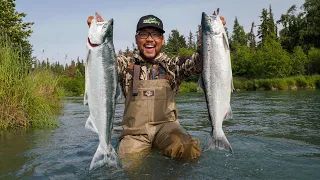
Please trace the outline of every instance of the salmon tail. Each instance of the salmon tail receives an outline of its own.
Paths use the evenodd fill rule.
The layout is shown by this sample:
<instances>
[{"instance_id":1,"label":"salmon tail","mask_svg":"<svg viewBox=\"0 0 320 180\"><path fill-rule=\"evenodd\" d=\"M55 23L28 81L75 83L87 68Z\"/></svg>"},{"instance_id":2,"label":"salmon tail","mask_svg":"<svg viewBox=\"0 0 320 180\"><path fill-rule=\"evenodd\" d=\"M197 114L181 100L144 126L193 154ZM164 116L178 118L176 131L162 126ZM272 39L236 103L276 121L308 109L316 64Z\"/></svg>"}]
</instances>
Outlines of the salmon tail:
<instances>
[{"instance_id":1,"label":"salmon tail","mask_svg":"<svg viewBox=\"0 0 320 180\"><path fill-rule=\"evenodd\" d=\"M89 170L97 169L98 168L104 165L111 166L119 168L121 167L121 163L120 165L117 154L115 150L112 146L111 144L106 146L104 149L99 143L96 153L95 153L91 162Z\"/></svg>"},{"instance_id":2,"label":"salmon tail","mask_svg":"<svg viewBox=\"0 0 320 180\"><path fill-rule=\"evenodd\" d=\"M222 130L222 134L218 136L216 135L210 136L207 141L207 142L203 148L202 151L205 152L205 151L218 149L223 150L227 150L232 154L233 154L233 150L228 140Z\"/></svg>"}]
</instances>

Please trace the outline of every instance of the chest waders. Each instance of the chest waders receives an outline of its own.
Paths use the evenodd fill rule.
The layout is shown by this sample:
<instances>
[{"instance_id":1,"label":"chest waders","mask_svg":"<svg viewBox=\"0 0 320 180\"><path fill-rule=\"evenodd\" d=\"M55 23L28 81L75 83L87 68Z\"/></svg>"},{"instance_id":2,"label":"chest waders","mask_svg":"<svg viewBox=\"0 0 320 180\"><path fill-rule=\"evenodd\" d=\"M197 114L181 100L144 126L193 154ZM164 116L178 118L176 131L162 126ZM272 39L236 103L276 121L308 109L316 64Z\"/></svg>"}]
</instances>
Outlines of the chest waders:
<instances>
[{"instance_id":1,"label":"chest waders","mask_svg":"<svg viewBox=\"0 0 320 180\"><path fill-rule=\"evenodd\" d=\"M126 97L124 115L122 123L123 131L119 139L118 155L123 156L127 154L145 151L150 151L151 147L158 149L163 155L171 157L180 157L195 158L200 155L200 144L199 140L193 138L182 128L177 119L177 114L178 112L175 101L175 93L170 86L166 77L165 71L161 70L165 65L159 65L157 77L159 79L151 79L156 77L153 71L151 69L147 80L139 80L140 76L141 66L136 64L133 69L133 80L130 84L128 93Z\"/></svg>"}]
</instances>

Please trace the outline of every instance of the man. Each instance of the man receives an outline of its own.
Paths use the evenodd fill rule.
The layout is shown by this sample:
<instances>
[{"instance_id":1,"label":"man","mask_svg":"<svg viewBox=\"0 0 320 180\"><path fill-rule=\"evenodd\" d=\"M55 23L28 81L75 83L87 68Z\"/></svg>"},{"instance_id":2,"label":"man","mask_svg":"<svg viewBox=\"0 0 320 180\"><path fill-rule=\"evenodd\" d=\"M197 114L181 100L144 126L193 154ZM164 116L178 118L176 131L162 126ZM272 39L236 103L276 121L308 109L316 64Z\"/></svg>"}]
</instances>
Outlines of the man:
<instances>
[{"instance_id":1,"label":"man","mask_svg":"<svg viewBox=\"0 0 320 180\"><path fill-rule=\"evenodd\" d=\"M164 155L170 157L184 157L193 159L199 156L201 152L199 140L191 137L183 127L179 123L178 118L178 112L175 101L175 96L181 82L185 78L191 75L198 74L202 71L202 62L200 53L196 53L188 57L181 57L169 58L165 53L161 53L161 49L165 42L164 37L163 23L159 18L153 15L147 15L140 18L137 24L135 39L139 51L132 57L117 56L117 65L119 77L123 93L126 99L124 114L122 122L123 131L120 136L119 141L118 153L121 158L129 154L141 152L148 152L153 148L157 149ZM102 17L98 14L96 18L99 23L103 21ZM94 16L90 16L87 21L89 27ZM224 18L220 17L224 25L225 23ZM87 39L92 46L97 46L90 43L90 39ZM201 46L197 51L201 53Z\"/></svg>"}]
</instances>

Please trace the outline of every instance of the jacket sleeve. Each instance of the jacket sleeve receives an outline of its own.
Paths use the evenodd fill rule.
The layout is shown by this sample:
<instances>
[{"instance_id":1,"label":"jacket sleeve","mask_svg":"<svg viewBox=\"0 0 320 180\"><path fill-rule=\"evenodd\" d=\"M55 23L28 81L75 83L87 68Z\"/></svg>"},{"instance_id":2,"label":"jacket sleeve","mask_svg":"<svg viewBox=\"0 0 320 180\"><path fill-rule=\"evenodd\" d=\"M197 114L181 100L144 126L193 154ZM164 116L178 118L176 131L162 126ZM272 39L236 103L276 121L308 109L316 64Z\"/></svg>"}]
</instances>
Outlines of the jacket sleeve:
<instances>
[{"instance_id":1,"label":"jacket sleeve","mask_svg":"<svg viewBox=\"0 0 320 180\"><path fill-rule=\"evenodd\" d=\"M201 73L202 69L202 59L200 54L198 53L196 53L190 56L183 56L172 58L169 62L169 68L174 70L176 76L176 80L181 81L187 77Z\"/></svg>"},{"instance_id":2,"label":"jacket sleeve","mask_svg":"<svg viewBox=\"0 0 320 180\"><path fill-rule=\"evenodd\" d=\"M132 78L127 76L130 76L130 73L128 73L130 70L130 64L131 58L122 55L117 57L117 63L118 79L119 83L120 83L123 95L126 97L126 95L128 84L128 79Z\"/></svg>"},{"instance_id":3,"label":"jacket sleeve","mask_svg":"<svg viewBox=\"0 0 320 180\"><path fill-rule=\"evenodd\" d=\"M122 55L120 56L118 56L117 59L117 68L119 79L120 82L121 80L122 79L123 79L127 72L128 67L130 60L131 59L126 57Z\"/></svg>"},{"instance_id":4,"label":"jacket sleeve","mask_svg":"<svg viewBox=\"0 0 320 180\"><path fill-rule=\"evenodd\" d=\"M181 81L187 77L189 77L191 75L196 75L201 73L202 71L203 66L202 55L201 56L202 50L202 34L201 27L199 24L198 29L197 48L197 52L190 56L184 56L176 57L170 60L169 63L170 68L175 70L176 79L179 81Z\"/></svg>"}]
</instances>

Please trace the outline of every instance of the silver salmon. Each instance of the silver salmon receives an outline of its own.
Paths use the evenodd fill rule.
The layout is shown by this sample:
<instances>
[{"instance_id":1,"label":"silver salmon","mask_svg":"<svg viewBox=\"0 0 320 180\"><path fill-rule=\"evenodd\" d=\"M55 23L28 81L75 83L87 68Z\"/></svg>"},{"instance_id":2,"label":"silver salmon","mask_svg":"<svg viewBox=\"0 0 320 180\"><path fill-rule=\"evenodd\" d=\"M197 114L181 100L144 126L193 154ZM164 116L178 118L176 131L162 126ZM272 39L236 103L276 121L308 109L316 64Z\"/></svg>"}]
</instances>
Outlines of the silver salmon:
<instances>
[{"instance_id":1,"label":"silver salmon","mask_svg":"<svg viewBox=\"0 0 320 180\"><path fill-rule=\"evenodd\" d=\"M202 46L203 69L200 82L203 90L204 89L207 106L209 116L212 126L211 136L208 140L203 149L203 151L214 149L224 149L228 150L232 153L233 152L232 148L223 131L222 126L224 120L230 118L232 114L230 103L231 93L233 90L232 71L231 66L229 46L228 39L223 25L219 16L219 8L217 12L210 16L203 12L202 15L201 25L202 41Z\"/></svg>"},{"instance_id":2,"label":"silver salmon","mask_svg":"<svg viewBox=\"0 0 320 180\"><path fill-rule=\"evenodd\" d=\"M115 112L118 80L116 68L116 56L113 43L113 19L106 22L97 22L96 18L92 20L88 35L91 43L87 42L87 58L85 68L85 85L84 104L88 105L90 113L85 125L85 129L89 129L98 134L99 140L99 144L90 165L90 170L97 168L106 164L108 165L117 167L119 164L117 154L111 143L111 137ZM90 46L92 44L97 44L97 46Z\"/></svg>"}]
</instances>

